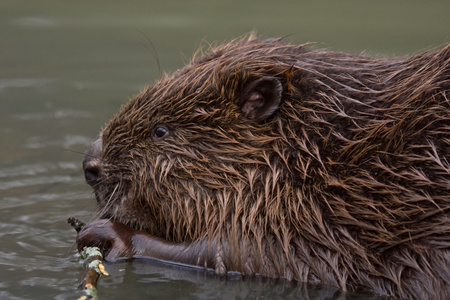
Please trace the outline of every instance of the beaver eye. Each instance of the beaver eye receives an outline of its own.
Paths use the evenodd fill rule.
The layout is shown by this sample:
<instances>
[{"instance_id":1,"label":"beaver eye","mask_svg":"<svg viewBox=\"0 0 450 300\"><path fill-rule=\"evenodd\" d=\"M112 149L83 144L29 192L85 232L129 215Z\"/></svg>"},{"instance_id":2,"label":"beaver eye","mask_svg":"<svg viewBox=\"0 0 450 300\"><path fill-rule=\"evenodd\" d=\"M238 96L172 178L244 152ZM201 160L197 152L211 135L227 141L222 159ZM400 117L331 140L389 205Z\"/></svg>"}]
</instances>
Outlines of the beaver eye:
<instances>
[{"instance_id":1,"label":"beaver eye","mask_svg":"<svg viewBox=\"0 0 450 300\"><path fill-rule=\"evenodd\" d=\"M152 139L153 141L157 141L161 140L166 137L169 133L169 131L167 127L162 125L157 125L153 130L152 135Z\"/></svg>"}]
</instances>

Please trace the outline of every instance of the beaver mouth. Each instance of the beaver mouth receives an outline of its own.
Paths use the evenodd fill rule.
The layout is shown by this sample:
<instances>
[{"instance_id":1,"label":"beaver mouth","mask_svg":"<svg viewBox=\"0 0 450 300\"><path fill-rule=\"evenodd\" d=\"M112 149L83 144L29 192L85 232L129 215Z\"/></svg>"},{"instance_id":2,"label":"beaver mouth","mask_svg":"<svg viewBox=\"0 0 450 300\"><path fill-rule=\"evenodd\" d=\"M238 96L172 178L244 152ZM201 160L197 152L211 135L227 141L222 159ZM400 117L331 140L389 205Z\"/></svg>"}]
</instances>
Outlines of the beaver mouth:
<instances>
[{"instance_id":1,"label":"beaver mouth","mask_svg":"<svg viewBox=\"0 0 450 300\"><path fill-rule=\"evenodd\" d=\"M97 203L97 219L105 219L111 221L119 222L134 229L154 234L154 230L150 230L155 226L145 218L145 211L131 209L125 205L130 202L126 196L119 193L118 194L117 187L111 193L106 195L98 191L94 191L95 196Z\"/></svg>"},{"instance_id":2,"label":"beaver mouth","mask_svg":"<svg viewBox=\"0 0 450 300\"><path fill-rule=\"evenodd\" d=\"M100 208L101 203L103 202L98 192L94 191L94 195L97 202L97 206Z\"/></svg>"}]
</instances>

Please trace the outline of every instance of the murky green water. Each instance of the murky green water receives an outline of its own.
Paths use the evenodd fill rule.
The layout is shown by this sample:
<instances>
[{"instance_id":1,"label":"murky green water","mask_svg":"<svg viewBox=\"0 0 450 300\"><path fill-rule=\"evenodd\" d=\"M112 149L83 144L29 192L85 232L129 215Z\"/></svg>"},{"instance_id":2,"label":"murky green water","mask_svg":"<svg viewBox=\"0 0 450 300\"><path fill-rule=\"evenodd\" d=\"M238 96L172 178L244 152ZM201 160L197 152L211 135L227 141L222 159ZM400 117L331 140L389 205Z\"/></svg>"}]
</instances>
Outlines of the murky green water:
<instances>
[{"instance_id":1,"label":"murky green water","mask_svg":"<svg viewBox=\"0 0 450 300\"><path fill-rule=\"evenodd\" d=\"M209 42L229 40L255 29L264 37L289 36L288 40L295 43L317 41L332 49L381 55L408 54L450 41L450 6L447 1L264 1L58 1L43 0L36 1L0 0L0 295L0 299L74 299L78 297L77 287L84 269L78 258L74 245L75 231L65 222L69 215L88 221L95 208L95 202L81 172L81 154L95 137L100 129L122 103L159 75L152 42L157 52L162 70L171 71L182 66L204 40ZM331 289L308 288L262 281L220 280L202 272L150 262L136 261L107 266L112 276L100 279L99 299L337 299L341 297Z\"/></svg>"}]
</instances>

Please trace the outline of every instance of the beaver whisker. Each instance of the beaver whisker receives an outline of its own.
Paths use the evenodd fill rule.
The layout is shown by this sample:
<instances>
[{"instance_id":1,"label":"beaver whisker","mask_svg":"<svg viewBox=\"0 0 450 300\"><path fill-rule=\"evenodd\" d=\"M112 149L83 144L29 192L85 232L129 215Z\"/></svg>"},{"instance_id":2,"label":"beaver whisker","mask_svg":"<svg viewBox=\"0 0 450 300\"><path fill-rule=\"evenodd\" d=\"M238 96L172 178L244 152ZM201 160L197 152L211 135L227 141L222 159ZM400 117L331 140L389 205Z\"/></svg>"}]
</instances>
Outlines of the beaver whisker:
<instances>
[{"instance_id":1,"label":"beaver whisker","mask_svg":"<svg viewBox=\"0 0 450 300\"><path fill-rule=\"evenodd\" d=\"M102 206L102 208L100 214L103 215L109 215L114 216L116 212L111 212L111 208L113 208L115 204L116 199L115 197L117 192L119 191L121 182L119 182L114 186L113 190L107 199L101 200L105 203Z\"/></svg>"},{"instance_id":2,"label":"beaver whisker","mask_svg":"<svg viewBox=\"0 0 450 300\"><path fill-rule=\"evenodd\" d=\"M77 154L83 155L83 156L87 154L84 152L79 151L75 150L62 147L60 147L60 149L71 152Z\"/></svg>"},{"instance_id":3,"label":"beaver whisker","mask_svg":"<svg viewBox=\"0 0 450 300\"><path fill-rule=\"evenodd\" d=\"M155 46L152 40L144 33L139 30L138 30L145 38L150 44L151 47L149 48L148 46L144 45L147 50L149 50L149 51L155 60L157 65L158 71L158 77L161 77L162 73L159 56Z\"/></svg>"},{"instance_id":4,"label":"beaver whisker","mask_svg":"<svg viewBox=\"0 0 450 300\"><path fill-rule=\"evenodd\" d=\"M107 179L103 178L102 178L92 185L92 187L94 190L94 191L99 187L100 187L104 186L107 181Z\"/></svg>"}]
</instances>

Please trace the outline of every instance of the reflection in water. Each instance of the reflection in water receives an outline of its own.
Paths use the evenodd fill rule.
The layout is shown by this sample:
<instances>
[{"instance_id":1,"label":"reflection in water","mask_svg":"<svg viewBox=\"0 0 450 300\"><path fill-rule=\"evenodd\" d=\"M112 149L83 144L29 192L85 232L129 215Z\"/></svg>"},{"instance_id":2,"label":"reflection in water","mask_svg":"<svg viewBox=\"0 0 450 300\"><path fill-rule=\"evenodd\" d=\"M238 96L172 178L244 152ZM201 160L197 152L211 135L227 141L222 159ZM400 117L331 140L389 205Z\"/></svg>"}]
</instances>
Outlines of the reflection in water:
<instances>
[{"instance_id":1,"label":"reflection in water","mask_svg":"<svg viewBox=\"0 0 450 300\"><path fill-rule=\"evenodd\" d=\"M310 286L279 280L270 280L258 277L254 278L243 278L236 274L231 274L226 278L219 278L212 273L200 269L184 267L166 263L156 260L147 260L139 259L128 263L126 262L105 265L111 277L102 277L99 292L106 298L110 297L140 299L303 299L307 300L312 299L344 300L349 299L382 299L377 296L361 294L347 295L333 288L321 286ZM132 291L126 288L130 286L138 287Z\"/></svg>"}]
</instances>

